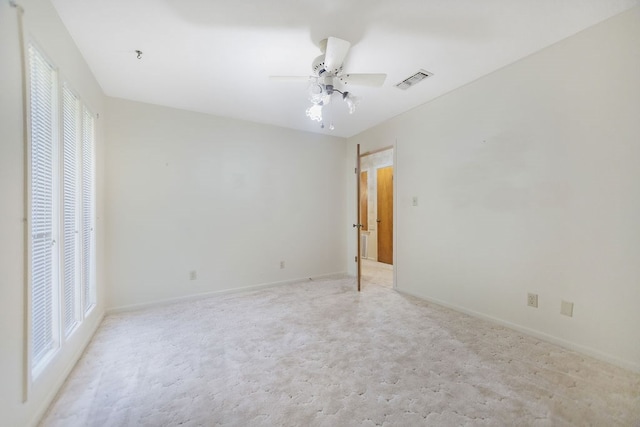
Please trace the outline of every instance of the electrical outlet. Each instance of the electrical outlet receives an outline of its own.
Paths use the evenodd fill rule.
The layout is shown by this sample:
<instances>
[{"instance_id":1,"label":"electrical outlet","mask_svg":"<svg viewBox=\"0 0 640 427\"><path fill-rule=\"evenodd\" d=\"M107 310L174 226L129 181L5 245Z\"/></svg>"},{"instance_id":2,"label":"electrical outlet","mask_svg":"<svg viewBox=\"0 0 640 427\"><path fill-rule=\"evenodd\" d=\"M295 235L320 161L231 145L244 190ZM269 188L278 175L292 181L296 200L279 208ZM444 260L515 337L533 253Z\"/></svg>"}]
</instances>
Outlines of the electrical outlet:
<instances>
[{"instance_id":1,"label":"electrical outlet","mask_svg":"<svg viewBox=\"0 0 640 427\"><path fill-rule=\"evenodd\" d=\"M197 278L197 274L196 270L192 270L191 272L190 270L189 276L190 280L196 280Z\"/></svg>"},{"instance_id":2,"label":"electrical outlet","mask_svg":"<svg viewBox=\"0 0 640 427\"><path fill-rule=\"evenodd\" d=\"M284 261L280 261L280 269L284 269L285 267L285 261L283 260Z\"/></svg>"},{"instance_id":3,"label":"electrical outlet","mask_svg":"<svg viewBox=\"0 0 640 427\"><path fill-rule=\"evenodd\" d=\"M538 294L528 293L527 300L527 305L530 307L538 308Z\"/></svg>"},{"instance_id":4,"label":"electrical outlet","mask_svg":"<svg viewBox=\"0 0 640 427\"><path fill-rule=\"evenodd\" d=\"M418 198L417 196L413 196L412 199L412 206L417 207L418 205Z\"/></svg>"},{"instance_id":5,"label":"electrical outlet","mask_svg":"<svg viewBox=\"0 0 640 427\"><path fill-rule=\"evenodd\" d=\"M561 303L561 314L570 317L572 317L573 311L573 303L562 300Z\"/></svg>"}]
</instances>

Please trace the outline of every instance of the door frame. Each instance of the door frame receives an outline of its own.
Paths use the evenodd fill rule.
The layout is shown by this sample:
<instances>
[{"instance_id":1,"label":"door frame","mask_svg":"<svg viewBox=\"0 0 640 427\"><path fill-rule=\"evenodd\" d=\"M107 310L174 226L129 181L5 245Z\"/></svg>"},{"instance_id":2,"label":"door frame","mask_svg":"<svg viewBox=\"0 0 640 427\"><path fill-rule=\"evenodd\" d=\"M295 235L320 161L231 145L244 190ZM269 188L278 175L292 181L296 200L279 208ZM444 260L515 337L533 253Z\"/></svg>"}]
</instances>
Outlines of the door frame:
<instances>
[{"instance_id":1,"label":"door frame","mask_svg":"<svg viewBox=\"0 0 640 427\"><path fill-rule=\"evenodd\" d=\"M393 263L392 267L393 287L394 291L398 289L397 274L398 252L398 211L398 193L397 189L398 181L398 165L397 154L398 146L397 139L394 139L393 144L374 149L369 151L361 152L361 145L357 143L356 154L356 191L357 203L356 208L358 223L360 216L359 212L360 208L360 184L361 158L373 154L391 149L393 150L392 163L394 173L393 186L392 208L393 214L393 223L392 227L393 231L392 241L393 247ZM357 253L356 258L358 266L357 271L358 291L360 291L361 263L361 249L360 244L361 240L360 231L358 227L357 242Z\"/></svg>"}]
</instances>

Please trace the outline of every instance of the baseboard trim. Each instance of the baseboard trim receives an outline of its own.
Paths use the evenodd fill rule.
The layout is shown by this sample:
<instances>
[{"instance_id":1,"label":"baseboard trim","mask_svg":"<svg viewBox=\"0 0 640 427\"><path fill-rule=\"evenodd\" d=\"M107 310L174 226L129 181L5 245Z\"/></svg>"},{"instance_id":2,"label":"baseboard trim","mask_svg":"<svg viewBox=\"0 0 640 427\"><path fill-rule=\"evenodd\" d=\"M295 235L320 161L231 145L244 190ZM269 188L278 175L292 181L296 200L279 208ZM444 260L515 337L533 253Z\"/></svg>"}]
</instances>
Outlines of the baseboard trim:
<instances>
[{"instance_id":1,"label":"baseboard trim","mask_svg":"<svg viewBox=\"0 0 640 427\"><path fill-rule=\"evenodd\" d=\"M177 303L202 299L214 296L245 292L263 289L273 287L313 280L332 279L336 279L348 277L346 272L339 272L337 273L332 273L288 280L284 281L272 282L235 288L212 291L188 295L165 299L157 300L149 302L109 308L106 311L106 315L121 313L174 304Z\"/></svg>"},{"instance_id":2,"label":"baseboard trim","mask_svg":"<svg viewBox=\"0 0 640 427\"><path fill-rule=\"evenodd\" d=\"M54 400L57 396L68 377L84 353L86 349L92 340L105 317L106 313L103 311L92 326L90 332L82 342L77 351L73 354L65 368L62 371L51 390L46 396L32 418L28 425L30 427L36 427L42 420Z\"/></svg>"},{"instance_id":3,"label":"baseboard trim","mask_svg":"<svg viewBox=\"0 0 640 427\"><path fill-rule=\"evenodd\" d=\"M522 333L576 352L617 366L640 374L640 364L625 360L589 347L569 341L517 324L460 306L452 304L424 295L396 288L397 291L403 294L418 298L474 317L489 321Z\"/></svg>"}]
</instances>

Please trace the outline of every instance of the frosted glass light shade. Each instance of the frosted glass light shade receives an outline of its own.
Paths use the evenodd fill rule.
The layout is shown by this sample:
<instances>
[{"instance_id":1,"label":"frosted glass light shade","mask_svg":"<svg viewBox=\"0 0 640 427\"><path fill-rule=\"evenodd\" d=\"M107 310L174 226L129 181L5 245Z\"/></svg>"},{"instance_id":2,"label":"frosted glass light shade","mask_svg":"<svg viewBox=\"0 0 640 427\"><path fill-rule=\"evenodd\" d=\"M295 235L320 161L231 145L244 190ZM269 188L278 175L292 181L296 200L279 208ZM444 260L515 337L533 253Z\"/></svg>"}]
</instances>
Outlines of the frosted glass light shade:
<instances>
[{"instance_id":1,"label":"frosted glass light shade","mask_svg":"<svg viewBox=\"0 0 640 427\"><path fill-rule=\"evenodd\" d=\"M321 122L322 120L322 105L319 104L315 104L311 106L306 110L306 114L311 120Z\"/></svg>"}]
</instances>

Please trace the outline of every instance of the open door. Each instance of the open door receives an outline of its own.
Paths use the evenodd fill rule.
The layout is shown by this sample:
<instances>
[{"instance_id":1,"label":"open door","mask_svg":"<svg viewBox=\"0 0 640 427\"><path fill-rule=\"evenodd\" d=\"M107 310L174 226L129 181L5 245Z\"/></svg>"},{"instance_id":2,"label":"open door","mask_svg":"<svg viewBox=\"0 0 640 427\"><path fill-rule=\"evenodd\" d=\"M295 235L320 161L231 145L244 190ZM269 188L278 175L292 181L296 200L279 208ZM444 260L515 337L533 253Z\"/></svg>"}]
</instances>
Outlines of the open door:
<instances>
[{"instance_id":1,"label":"open door","mask_svg":"<svg viewBox=\"0 0 640 427\"><path fill-rule=\"evenodd\" d=\"M389 146L379 149L362 153L358 150L360 162L356 166L356 174L359 170L360 185L357 191L360 195L358 221L354 226L358 226L358 238L359 248L357 261L361 263L359 267L359 276L368 283L374 279L376 284L390 287L394 287L395 268L393 264L394 254L394 146Z\"/></svg>"},{"instance_id":2,"label":"open door","mask_svg":"<svg viewBox=\"0 0 640 427\"><path fill-rule=\"evenodd\" d=\"M361 265L361 240L360 231L362 227L361 220L361 210L360 206L361 194L361 186L360 171L361 167L360 158L360 144L357 144L356 153L356 165L355 169L357 188L356 195L357 199L356 204L357 208L356 211L356 223L352 224L356 231L357 253L355 259L357 266L357 289L359 293L361 290L361 272L362 274Z\"/></svg>"}]
</instances>

